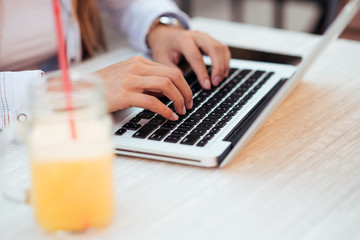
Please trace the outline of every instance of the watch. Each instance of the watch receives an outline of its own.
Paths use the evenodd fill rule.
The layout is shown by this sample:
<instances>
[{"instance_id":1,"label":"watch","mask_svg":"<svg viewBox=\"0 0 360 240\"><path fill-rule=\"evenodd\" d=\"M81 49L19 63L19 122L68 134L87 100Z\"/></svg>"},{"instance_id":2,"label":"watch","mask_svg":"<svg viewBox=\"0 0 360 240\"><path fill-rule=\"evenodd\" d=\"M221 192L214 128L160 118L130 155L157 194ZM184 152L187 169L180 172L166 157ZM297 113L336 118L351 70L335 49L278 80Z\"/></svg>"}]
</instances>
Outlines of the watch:
<instances>
[{"instance_id":1,"label":"watch","mask_svg":"<svg viewBox=\"0 0 360 240\"><path fill-rule=\"evenodd\" d=\"M156 19L153 23L150 28L150 30L159 24L164 25L171 27L176 27L185 28L184 26L177 17L170 15L162 15Z\"/></svg>"}]
</instances>

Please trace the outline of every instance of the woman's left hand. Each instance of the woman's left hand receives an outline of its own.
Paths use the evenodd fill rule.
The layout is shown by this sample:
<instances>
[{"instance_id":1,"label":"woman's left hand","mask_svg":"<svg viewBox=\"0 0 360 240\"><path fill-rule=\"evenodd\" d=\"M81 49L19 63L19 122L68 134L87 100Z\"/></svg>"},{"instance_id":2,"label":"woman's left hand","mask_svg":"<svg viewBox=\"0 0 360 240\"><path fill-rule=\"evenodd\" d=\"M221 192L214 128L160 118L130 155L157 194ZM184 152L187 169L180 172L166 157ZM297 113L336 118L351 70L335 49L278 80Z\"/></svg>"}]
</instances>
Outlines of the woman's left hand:
<instances>
[{"instance_id":1,"label":"woman's left hand","mask_svg":"<svg viewBox=\"0 0 360 240\"><path fill-rule=\"evenodd\" d=\"M153 57L155 61L162 63L166 65L176 67L180 60L181 56L184 56L196 74L200 84L205 89L211 89L211 84L216 87L225 78L228 76L230 67L229 68L229 63L231 56L229 48L225 45L206 34L198 31L191 31L178 28L159 25L152 29L148 36L148 44L152 51ZM210 56L212 63L211 79L209 76L202 58L201 50L206 54Z\"/></svg>"}]
</instances>

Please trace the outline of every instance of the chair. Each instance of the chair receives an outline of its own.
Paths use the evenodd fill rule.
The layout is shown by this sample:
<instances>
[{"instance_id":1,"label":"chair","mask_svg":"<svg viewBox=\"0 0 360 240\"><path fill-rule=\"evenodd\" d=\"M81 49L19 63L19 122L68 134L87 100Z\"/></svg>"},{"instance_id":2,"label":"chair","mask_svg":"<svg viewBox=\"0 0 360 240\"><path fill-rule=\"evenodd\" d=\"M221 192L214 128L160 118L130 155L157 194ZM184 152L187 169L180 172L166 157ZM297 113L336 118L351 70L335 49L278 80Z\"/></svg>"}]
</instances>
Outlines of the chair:
<instances>
[{"instance_id":1,"label":"chair","mask_svg":"<svg viewBox=\"0 0 360 240\"><path fill-rule=\"evenodd\" d=\"M314 33L320 34L324 33L327 28L334 19L335 18L341 2L341 0L295 0L298 1L309 1L316 2L319 6L321 10L321 14L318 21L315 25L314 29L311 31ZM296 1L294 0L271 0L275 3L274 18L274 26L278 28L283 28L284 18L284 3L287 1ZM231 19L234 21L241 21L241 13L243 8L243 4L244 0L231 0ZM181 8L191 16L192 12L191 0L179 0L179 4Z\"/></svg>"},{"instance_id":2,"label":"chair","mask_svg":"<svg viewBox=\"0 0 360 240\"><path fill-rule=\"evenodd\" d=\"M337 14L341 1L342 0L296 0L299 1L308 1L316 2L319 6L321 10L321 14L318 20L318 21L312 31L314 33L319 34L323 34L326 30L327 28L335 18ZM274 17L275 27L279 28L283 28L284 5L285 1L289 1L287 0L275 0L275 8ZM239 1L237 0L231 0L234 1Z\"/></svg>"}]
</instances>

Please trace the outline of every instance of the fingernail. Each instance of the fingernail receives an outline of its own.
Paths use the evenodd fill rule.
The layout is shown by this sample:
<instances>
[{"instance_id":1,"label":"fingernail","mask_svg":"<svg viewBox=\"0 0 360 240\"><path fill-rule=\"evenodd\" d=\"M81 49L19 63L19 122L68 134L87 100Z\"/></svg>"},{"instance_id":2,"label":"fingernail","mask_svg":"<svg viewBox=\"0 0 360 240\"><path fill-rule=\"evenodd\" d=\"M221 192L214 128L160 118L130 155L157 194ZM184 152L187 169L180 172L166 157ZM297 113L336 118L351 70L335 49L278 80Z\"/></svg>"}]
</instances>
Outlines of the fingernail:
<instances>
[{"instance_id":1,"label":"fingernail","mask_svg":"<svg viewBox=\"0 0 360 240\"><path fill-rule=\"evenodd\" d=\"M184 105L183 107L183 111L182 111L185 116L186 113L186 109Z\"/></svg>"},{"instance_id":2,"label":"fingernail","mask_svg":"<svg viewBox=\"0 0 360 240\"><path fill-rule=\"evenodd\" d=\"M175 121L179 119L178 115L174 113L172 115L172 119Z\"/></svg>"},{"instance_id":3,"label":"fingernail","mask_svg":"<svg viewBox=\"0 0 360 240\"><path fill-rule=\"evenodd\" d=\"M210 89L211 87L211 85L210 80L205 80L204 84L205 88L206 89Z\"/></svg>"},{"instance_id":4,"label":"fingernail","mask_svg":"<svg viewBox=\"0 0 360 240\"><path fill-rule=\"evenodd\" d=\"M191 101L188 107L190 107L187 109L192 109L193 107L193 100L191 98Z\"/></svg>"},{"instance_id":5,"label":"fingernail","mask_svg":"<svg viewBox=\"0 0 360 240\"><path fill-rule=\"evenodd\" d=\"M218 84L222 81L222 77L218 76L217 75L214 79L214 84L215 86L220 85Z\"/></svg>"}]
</instances>

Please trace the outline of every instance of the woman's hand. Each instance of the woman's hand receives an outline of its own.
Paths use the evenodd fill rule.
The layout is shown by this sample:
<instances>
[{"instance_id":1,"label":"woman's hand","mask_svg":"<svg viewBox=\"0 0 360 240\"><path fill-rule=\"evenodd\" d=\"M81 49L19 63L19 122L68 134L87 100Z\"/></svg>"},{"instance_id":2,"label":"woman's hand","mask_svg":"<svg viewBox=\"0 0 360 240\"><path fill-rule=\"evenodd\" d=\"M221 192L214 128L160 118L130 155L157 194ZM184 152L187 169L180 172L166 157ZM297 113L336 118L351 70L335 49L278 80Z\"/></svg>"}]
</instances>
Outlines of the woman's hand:
<instances>
[{"instance_id":1,"label":"woman's hand","mask_svg":"<svg viewBox=\"0 0 360 240\"><path fill-rule=\"evenodd\" d=\"M151 61L141 57L137 56L124 61L110 66L96 72L96 74L100 75L104 80L106 88L106 95L109 105L109 111L114 111L134 106L148 109L159 114L168 119L177 121L178 117L174 112L155 97L147 93L160 93L164 95L174 102L176 112L180 114L185 114L187 109L192 109L192 93L180 70L157 63Z\"/></svg>"},{"instance_id":2,"label":"woman's hand","mask_svg":"<svg viewBox=\"0 0 360 240\"><path fill-rule=\"evenodd\" d=\"M169 66L176 67L180 60L181 56L184 56L189 63L196 74L202 87L206 89L210 89L212 84L216 86L225 78L229 75L229 63L231 55L228 47L204 33L196 31L190 31L178 28L170 27L162 25L159 25L152 29L148 36L148 43L150 48L151 48L154 60ZM205 54L209 55L212 61L211 83L210 83L210 78L207 72L200 50L202 50Z\"/></svg>"}]
</instances>

